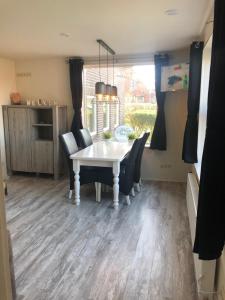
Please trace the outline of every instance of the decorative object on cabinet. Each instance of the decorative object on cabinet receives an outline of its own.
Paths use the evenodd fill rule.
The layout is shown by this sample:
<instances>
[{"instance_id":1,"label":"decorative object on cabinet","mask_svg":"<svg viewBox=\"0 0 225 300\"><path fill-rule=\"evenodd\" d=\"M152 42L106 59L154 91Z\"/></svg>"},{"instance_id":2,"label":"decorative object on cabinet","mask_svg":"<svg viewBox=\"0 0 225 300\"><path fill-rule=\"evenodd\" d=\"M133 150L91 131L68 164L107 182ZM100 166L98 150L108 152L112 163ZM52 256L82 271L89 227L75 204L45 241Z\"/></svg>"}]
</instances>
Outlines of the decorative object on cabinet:
<instances>
[{"instance_id":1,"label":"decorative object on cabinet","mask_svg":"<svg viewBox=\"0 0 225 300\"><path fill-rule=\"evenodd\" d=\"M19 107L14 105L10 105L8 106L3 106L3 111L5 135L7 167L9 173L16 171L26 172L45 173L53 174L55 179L59 178L59 174L63 172L63 162L59 140L59 135L65 133L67 130L67 110L66 106L32 106L20 105Z\"/></svg>"},{"instance_id":2,"label":"decorative object on cabinet","mask_svg":"<svg viewBox=\"0 0 225 300\"><path fill-rule=\"evenodd\" d=\"M15 105L20 105L21 103L21 97L20 93L16 92L14 92L10 94L10 99L12 104Z\"/></svg>"}]
</instances>

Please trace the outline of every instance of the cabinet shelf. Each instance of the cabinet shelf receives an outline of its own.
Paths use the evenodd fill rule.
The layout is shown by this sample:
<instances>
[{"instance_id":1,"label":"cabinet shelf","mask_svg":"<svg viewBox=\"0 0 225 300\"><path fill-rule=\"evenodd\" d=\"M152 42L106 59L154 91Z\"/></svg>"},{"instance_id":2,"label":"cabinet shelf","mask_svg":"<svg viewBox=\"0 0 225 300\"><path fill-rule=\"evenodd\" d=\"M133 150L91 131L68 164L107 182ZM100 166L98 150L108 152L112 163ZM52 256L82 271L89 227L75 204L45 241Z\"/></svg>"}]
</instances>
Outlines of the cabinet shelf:
<instances>
[{"instance_id":1,"label":"cabinet shelf","mask_svg":"<svg viewBox=\"0 0 225 300\"><path fill-rule=\"evenodd\" d=\"M36 139L33 141L38 142L53 142L53 139Z\"/></svg>"}]
</instances>

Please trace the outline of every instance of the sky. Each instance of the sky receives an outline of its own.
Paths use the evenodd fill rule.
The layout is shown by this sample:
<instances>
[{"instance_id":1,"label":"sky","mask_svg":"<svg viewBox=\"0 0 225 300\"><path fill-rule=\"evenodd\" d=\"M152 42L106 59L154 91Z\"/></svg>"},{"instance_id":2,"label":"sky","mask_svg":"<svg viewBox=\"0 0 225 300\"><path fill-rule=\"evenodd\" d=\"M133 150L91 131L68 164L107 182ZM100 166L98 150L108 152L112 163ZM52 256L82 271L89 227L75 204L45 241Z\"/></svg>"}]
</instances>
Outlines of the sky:
<instances>
[{"instance_id":1,"label":"sky","mask_svg":"<svg viewBox=\"0 0 225 300\"><path fill-rule=\"evenodd\" d=\"M154 89L155 87L155 69L154 65L137 65L139 66L134 66L132 67L134 71L134 78L135 80L139 80L143 82L148 89Z\"/></svg>"}]
</instances>

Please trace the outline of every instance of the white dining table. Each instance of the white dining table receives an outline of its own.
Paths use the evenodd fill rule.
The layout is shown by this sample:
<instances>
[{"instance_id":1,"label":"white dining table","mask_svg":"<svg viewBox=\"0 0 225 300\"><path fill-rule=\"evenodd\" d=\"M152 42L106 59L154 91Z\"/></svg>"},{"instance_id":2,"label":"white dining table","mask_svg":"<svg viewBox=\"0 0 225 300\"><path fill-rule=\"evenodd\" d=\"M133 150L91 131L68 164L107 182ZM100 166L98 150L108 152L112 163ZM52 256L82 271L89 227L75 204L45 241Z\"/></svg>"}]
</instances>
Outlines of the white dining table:
<instances>
[{"instance_id":1,"label":"white dining table","mask_svg":"<svg viewBox=\"0 0 225 300\"><path fill-rule=\"evenodd\" d=\"M113 177L113 198L114 208L118 208L119 204L119 185L120 163L124 157L130 150L133 143L128 141L127 142L107 141L100 141L95 143L71 155L70 157L73 161L73 168L75 176L75 204L78 205L80 204L80 175L79 177L80 170L80 166L88 166L111 167L114 179Z\"/></svg>"}]
</instances>

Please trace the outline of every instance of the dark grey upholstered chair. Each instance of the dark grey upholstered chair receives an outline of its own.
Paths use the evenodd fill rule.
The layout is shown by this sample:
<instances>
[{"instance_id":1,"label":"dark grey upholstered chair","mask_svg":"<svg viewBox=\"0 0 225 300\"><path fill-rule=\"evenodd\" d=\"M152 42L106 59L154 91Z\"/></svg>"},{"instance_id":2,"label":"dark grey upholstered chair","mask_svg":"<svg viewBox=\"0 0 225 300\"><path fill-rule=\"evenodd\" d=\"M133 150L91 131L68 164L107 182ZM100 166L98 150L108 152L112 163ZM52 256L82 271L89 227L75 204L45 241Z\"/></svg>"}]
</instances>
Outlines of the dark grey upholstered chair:
<instances>
[{"instance_id":1,"label":"dark grey upholstered chair","mask_svg":"<svg viewBox=\"0 0 225 300\"><path fill-rule=\"evenodd\" d=\"M136 185L137 190L140 191L140 187L141 171L141 165L144 149L146 143L149 137L150 133L151 132L145 132L141 139L141 144L138 152L137 159L135 165L134 178L134 182Z\"/></svg>"},{"instance_id":2,"label":"dark grey upholstered chair","mask_svg":"<svg viewBox=\"0 0 225 300\"><path fill-rule=\"evenodd\" d=\"M139 149L141 145L141 139L136 139L129 154L126 159L126 160L127 161L122 164L121 165L119 177L119 188L120 192L124 194L126 196L127 204L130 204L130 200L129 195L133 187L134 180L135 164L135 163L137 159ZM113 177L112 168L103 168L102 172L98 172L98 177L97 181L104 184L108 185L112 187L113 185Z\"/></svg>"},{"instance_id":3,"label":"dark grey upholstered chair","mask_svg":"<svg viewBox=\"0 0 225 300\"><path fill-rule=\"evenodd\" d=\"M83 148L85 148L93 144L93 143L89 130L86 128L82 128L84 129L80 129L79 132L80 140L82 149Z\"/></svg>"},{"instance_id":4,"label":"dark grey upholstered chair","mask_svg":"<svg viewBox=\"0 0 225 300\"><path fill-rule=\"evenodd\" d=\"M73 134L72 132L70 132L60 135L60 139L62 146L64 154L65 153L68 165L69 171L70 185L69 198L73 197L72 196L72 192L74 189L74 179L73 162L70 158L70 156L78 151L78 147ZM98 174L98 168L95 167L81 166L80 171L80 183L81 185L91 183L97 182Z\"/></svg>"}]
</instances>

